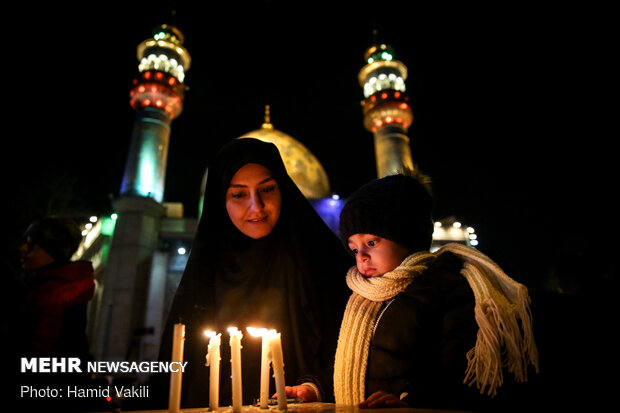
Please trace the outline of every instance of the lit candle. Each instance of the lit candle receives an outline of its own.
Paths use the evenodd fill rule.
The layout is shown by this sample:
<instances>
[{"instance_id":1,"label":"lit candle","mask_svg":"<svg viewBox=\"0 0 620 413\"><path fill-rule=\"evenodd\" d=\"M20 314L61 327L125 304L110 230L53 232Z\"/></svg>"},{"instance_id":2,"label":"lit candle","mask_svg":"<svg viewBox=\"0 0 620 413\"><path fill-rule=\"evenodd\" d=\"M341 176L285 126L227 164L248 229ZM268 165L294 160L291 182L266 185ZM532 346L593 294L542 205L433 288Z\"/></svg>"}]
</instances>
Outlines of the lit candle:
<instances>
[{"instance_id":1,"label":"lit candle","mask_svg":"<svg viewBox=\"0 0 620 413\"><path fill-rule=\"evenodd\" d=\"M206 359L206 366L210 366L210 378L209 401L209 406L211 410L216 411L219 406L219 383L220 357L221 334L217 334L213 331L205 331L205 335L210 338Z\"/></svg>"},{"instance_id":2,"label":"lit candle","mask_svg":"<svg viewBox=\"0 0 620 413\"><path fill-rule=\"evenodd\" d=\"M229 327L228 331L230 335L231 359L231 363L232 395L232 403L233 411L241 411L242 407L242 390L241 355L241 345L242 333L235 327Z\"/></svg>"},{"instance_id":3,"label":"lit candle","mask_svg":"<svg viewBox=\"0 0 620 413\"><path fill-rule=\"evenodd\" d=\"M271 357L270 344L270 338L267 329L263 328L259 329L251 327L247 327L247 331L254 337L262 337L261 369L260 384L260 409L268 409L269 389L269 377Z\"/></svg>"},{"instance_id":4,"label":"lit candle","mask_svg":"<svg viewBox=\"0 0 620 413\"><path fill-rule=\"evenodd\" d=\"M182 382L182 372L179 368L177 372L171 372L170 382L169 405L169 413L178 413L180 409L180 402ZM174 324L172 355L171 361L182 363L183 361L183 357L185 334L185 325L181 323Z\"/></svg>"},{"instance_id":5,"label":"lit candle","mask_svg":"<svg viewBox=\"0 0 620 413\"><path fill-rule=\"evenodd\" d=\"M278 408L281 410L287 410L287 398L285 388L285 380L284 367L283 354L281 342L281 334L274 330L269 330L271 352L278 402Z\"/></svg>"}]
</instances>

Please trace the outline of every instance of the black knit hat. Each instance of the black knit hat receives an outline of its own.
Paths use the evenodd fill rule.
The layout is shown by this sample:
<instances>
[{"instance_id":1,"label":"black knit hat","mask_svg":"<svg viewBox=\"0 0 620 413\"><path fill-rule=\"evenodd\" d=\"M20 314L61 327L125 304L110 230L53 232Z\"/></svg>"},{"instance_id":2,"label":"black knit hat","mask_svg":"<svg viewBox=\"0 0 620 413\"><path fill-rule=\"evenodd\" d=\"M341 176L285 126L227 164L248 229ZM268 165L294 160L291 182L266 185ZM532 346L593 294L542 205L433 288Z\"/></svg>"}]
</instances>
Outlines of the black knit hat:
<instances>
[{"instance_id":1,"label":"black knit hat","mask_svg":"<svg viewBox=\"0 0 620 413\"><path fill-rule=\"evenodd\" d=\"M418 179L412 176L399 174L377 179L361 187L349 197L341 212L340 219L340 238L346 247L350 236L358 233L375 235L398 243L405 246L411 253L430 249L434 225L432 218L433 201L429 191Z\"/></svg>"},{"instance_id":2,"label":"black knit hat","mask_svg":"<svg viewBox=\"0 0 620 413\"><path fill-rule=\"evenodd\" d=\"M25 232L24 238L29 238L33 243L38 245L54 258L58 262L64 262L69 261L71 257L78 248L82 238L81 232L79 226L73 221L67 218L55 216L48 216L32 223Z\"/></svg>"}]
</instances>

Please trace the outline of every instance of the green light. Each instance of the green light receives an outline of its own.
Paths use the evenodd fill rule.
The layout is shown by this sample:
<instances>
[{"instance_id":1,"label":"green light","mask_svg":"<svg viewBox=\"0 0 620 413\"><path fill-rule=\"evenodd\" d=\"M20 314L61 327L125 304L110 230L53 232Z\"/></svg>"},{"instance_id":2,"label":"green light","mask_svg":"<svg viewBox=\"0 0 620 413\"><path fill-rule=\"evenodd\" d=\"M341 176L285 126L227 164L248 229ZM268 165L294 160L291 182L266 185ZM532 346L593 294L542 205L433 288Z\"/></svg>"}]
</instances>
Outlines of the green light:
<instances>
[{"instance_id":1,"label":"green light","mask_svg":"<svg viewBox=\"0 0 620 413\"><path fill-rule=\"evenodd\" d=\"M146 197L151 197L160 202L163 198L163 189L159 184L159 174L158 165L159 148L154 148L150 146L146 146L142 148L139 159L140 159L138 170L138 177L133 186L135 191L139 194Z\"/></svg>"},{"instance_id":2,"label":"green light","mask_svg":"<svg viewBox=\"0 0 620 413\"><path fill-rule=\"evenodd\" d=\"M372 57L368 59L368 64L370 64L374 62L374 60Z\"/></svg>"},{"instance_id":3,"label":"green light","mask_svg":"<svg viewBox=\"0 0 620 413\"><path fill-rule=\"evenodd\" d=\"M115 226L115 219L113 218L104 217L101 221L101 233L104 235L108 236L112 236Z\"/></svg>"},{"instance_id":4,"label":"green light","mask_svg":"<svg viewBox=\"0 0 620 413\"><path fill-rule=\"evenodd\" d=\"M165 32L160 32L154 35L154 39L157 40L165 38Z\"/></svg>"},{"instance_id":5,"label":"green light","mask_svg":"<svg viewBox=\"0 0 620 413\"><path fill-rule=\"evenodd\" d=\"M392 58L393 58L391 54L387 52L382 52L381 57L383 58L381 59L388 60L392 60Z\"/></svg>"}]
</instances>

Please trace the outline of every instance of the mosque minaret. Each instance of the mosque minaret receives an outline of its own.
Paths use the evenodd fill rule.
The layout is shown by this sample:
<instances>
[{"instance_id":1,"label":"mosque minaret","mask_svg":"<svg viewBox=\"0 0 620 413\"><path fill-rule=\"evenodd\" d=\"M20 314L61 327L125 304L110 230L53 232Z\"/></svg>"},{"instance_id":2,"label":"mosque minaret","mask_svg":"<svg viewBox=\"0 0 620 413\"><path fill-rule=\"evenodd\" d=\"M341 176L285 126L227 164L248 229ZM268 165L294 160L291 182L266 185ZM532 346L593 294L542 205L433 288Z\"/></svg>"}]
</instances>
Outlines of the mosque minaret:
<instances>
[{"instance_id":1,"label":"mosque minaret","mask_svg":"<svg viewBox=\"0 0 620 413\"><path fill-rule=\"evenodd\" d=\"M98 286L91 310L93 354L96 358L113 360L152 357L156 354L161 317L164 310L164 288L165 276L158 262L165 259L166 253L161 251L161 232L165 229L163 224L167 209L163 201L166 166L172 121L181 113L185 87L184 82L185 72L189 69L191 61L190 55L183 45L184 36L176 27L165 24L155 27L152 37L137 45L138 72L130 92L130 104L136 112L135 120L119 196L112 203L117 216L108 248L101 248L107 262L105 271L96 270L96 281Z\"/></svg>"},{"instance_id":2,"label":"mosque minaret","mask_svg":"<svg viewBox=\"0 0 620 413\"><path fill-rule=\"evenodd\" d=\"M374 142L377 170L377 174L379 178L396 173L414 169L411 153L409 138L407 132L413 120L413 114L408 103L409 99L406 93L405 81L407 77L407 67L401 62L394 59L394 55L391 47L384 44L372 45L365 53L365 59L367 63L360 71L358 77L359 82L362 87L365 98L362 102L364 118L364 127L374 134Z\"/></svg>"},{"instance_id":3,"label":"mosque minaret","mask_svg":"<svg viewBox=\"0 0 620 413\"><path fill-rule=\"evenodd\" d=\"M155 28L153 37L142 42L137 48L137 57L139 61L139 72L133 83L130 95L130 103L136 112L136 117L120 193L150 197L159 202L163 200L166 165L172 120L181 114L184 95L184 82L185 72L190 68L191 58L183 44L184 36L177 28L167 25L162 25Z\"/></svg>"}]
</instances>

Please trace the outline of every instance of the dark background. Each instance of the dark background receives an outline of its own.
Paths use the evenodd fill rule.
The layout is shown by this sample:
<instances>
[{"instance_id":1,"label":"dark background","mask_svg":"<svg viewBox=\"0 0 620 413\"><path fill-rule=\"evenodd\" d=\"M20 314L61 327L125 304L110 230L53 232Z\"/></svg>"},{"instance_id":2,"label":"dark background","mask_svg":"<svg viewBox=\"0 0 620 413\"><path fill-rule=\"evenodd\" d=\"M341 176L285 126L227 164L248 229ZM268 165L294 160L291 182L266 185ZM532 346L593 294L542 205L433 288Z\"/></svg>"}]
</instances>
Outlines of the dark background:
<instances>
[{"instance_id":1,"label":"dark background","mask_svg":"<svg viewBox=\"0 0 620 413\"><path fill-rule=\"evenodd\" d=\"M596 94L600 90L606 55L598 52L610 29L605 23L605 10L519 4L499 6L451 5L424 6L419 2L318 2L257 1L196 4L192 2L105 2L74 8L46 4L32 9L24 5L11 5L6 15L4 74L4 143L8 242L13 246L30 220L44 213L63 213L80 218L112 212L110 199L118 195L134 117L128 94L137 69L136 47L160 23L174 23L184 32L192 63L186 77L187 92L182 115L173 121L166 178L165 201L184 202L186 216L197 216L201 178L213 155L226 142L261 127L265 104L270 104L273 126L297 139L314 153L328 173L332 191L344 197L376 175L372 134L363 128L360 101L364 97L356 78L376 28L378 41L390 44L410 72L406 83L415 120L409 131L414 162L433 180L437 218L453 216L477 230L480 250L494 257L516 278L537 286L561 265L607 248L604 236L613 234L613 139L602 125L609 110Z\"/></svg>"},{"instance_id":2,"label":"dark background","mask_svg":"<svg viewBox=\"0 0 620 413\"><path fill-rule=\"evenodd\" d=\"M136 46L160 23L172 23L182 30L193 62L186 76L187 91L183 113L172 124L164 201L184 202L186 217L197 215L200 185L205 168L222 144L262 126L265 104L270 104L273 127L295 137L313 152L328 173L332 191L344 197L376 175L372 134L362 128L361 88L357 81L365 50L373 43L372 29L378 29L378 40L394 46L396 58L409 68L406 84L415 119L409 131L414 162L433 180L437 218L453 216L477 230L480 250L496 260L510 276L527 285L550 308L538 318L555 340L539 344L555 351L560 344L571 348L551 361L591 366L592 361L575 360L575 354L605 354L605 335L616 319L612 303L617 293L617 261L614 254L617 202L615 128L608 128L612 95L606 75L615 49L608 47L612 31L607 10L591 6L518 2L505 4L436 3L432 6L410 1L345 2L299 1L224 2L98 2L71 6L14 4L6 7L3 52L3 161L5 222L3 265L17 272L20 237L30 220L49 213L64 214L80 219L111 212L110 200L118 195L135 114L129 104L130 83L137 72ZM577 349L576 340L597 346Z\"/></svg>"}]
</instances>

